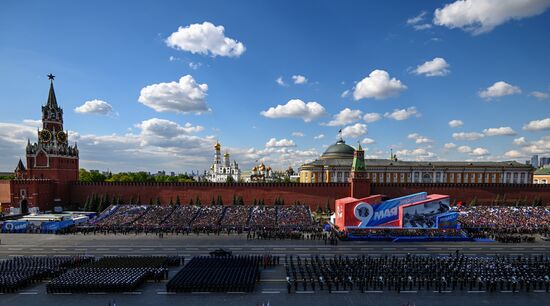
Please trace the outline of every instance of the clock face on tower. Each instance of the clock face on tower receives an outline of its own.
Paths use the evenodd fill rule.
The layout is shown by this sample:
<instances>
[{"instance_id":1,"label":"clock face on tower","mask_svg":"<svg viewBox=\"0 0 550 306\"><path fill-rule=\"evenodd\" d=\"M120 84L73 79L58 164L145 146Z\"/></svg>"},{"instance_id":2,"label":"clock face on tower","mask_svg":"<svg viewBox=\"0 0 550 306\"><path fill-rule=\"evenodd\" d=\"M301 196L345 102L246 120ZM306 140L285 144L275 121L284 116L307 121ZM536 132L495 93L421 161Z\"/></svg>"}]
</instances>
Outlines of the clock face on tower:
<instances>
[{"instance_id":1,"label":"clock face on tower","mask_svg":"<svg viewBox=\"0 0 550 306\"><path fill-rule=\"evenodd\" d=\"M45 129L44 129L39 132L39 140L42 142L47 143L51 141L52 140L52 136L51 132Z\"/></svg>"},{"instance_id":2,"label":"clock face on tower","mask_svg":"<svg viewBox=\"0 0 550 306\"><path fill-rule=\"evenodd\" d=\"M65 132L61 131L57 133L56 138L59 143L65 144L67 141L67 136Z\"/></svg>"}]
</instances>

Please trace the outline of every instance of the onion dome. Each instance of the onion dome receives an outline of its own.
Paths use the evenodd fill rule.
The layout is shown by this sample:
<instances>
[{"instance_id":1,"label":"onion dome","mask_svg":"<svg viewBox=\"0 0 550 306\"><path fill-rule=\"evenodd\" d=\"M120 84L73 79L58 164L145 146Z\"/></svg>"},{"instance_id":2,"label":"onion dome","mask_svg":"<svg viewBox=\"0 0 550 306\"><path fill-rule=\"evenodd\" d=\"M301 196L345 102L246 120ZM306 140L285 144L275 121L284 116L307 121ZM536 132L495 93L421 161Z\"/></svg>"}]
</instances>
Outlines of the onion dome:
<instances>
[{"instance_id":1,"label":"onion dome","mask_svg":"<svg viewBox=\"0 0 550 306\"><path fill-rule=\"evenodd\" d=\"M221 144L220 146L219 142L216 142L215 146L214 147L216 151L217 149L217 151L221 149Z\"/></svg>"},{"instance_id":2,"label":"onion dome","mask_svg":"<svg viewBox=\"0 0 550 306\"><path fill-rule=\"evenodd\" d=\"M262 163L264 162L262 162L259 168L260 171L265 171L266 168L264 164Z\"/></svg>"}]
</instances>

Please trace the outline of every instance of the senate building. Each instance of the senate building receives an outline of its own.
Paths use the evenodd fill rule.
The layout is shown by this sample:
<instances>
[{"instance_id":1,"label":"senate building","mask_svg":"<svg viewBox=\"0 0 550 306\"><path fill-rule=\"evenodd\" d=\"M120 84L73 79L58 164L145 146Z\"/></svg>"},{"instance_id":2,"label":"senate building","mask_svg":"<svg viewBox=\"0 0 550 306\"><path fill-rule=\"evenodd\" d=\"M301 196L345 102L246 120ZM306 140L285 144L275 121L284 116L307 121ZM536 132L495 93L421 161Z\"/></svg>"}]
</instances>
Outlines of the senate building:
<instances>
[{"instance_id":1,"label":"senate building","mask_svg":"<svg viewBox=\"0 0 550 306\"><path fill-rule=\"evenodd\" d=\"M392 155L390 159L365 159L367 178L374 183L496 183L513 183L520 184L533 182L533 170L531 166L512 161L493 162L487 161L476 162L462 161L404 161L398 160L396 155ZM328 147L324 153L317 160L301 165L299 173L301 183L340 182L347 182L350 174L355 149L351 146L347 145L341 137L336 143Z\"/></svg>"}]
</instances>

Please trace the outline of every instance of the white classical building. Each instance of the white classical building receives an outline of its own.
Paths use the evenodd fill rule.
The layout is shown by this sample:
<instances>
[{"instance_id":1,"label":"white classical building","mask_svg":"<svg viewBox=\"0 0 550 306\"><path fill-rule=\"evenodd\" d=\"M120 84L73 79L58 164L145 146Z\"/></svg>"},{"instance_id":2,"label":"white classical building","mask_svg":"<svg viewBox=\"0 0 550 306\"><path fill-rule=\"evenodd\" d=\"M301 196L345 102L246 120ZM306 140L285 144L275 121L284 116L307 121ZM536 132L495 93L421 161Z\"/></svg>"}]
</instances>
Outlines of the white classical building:
<instances>
[{"instance_id":1,"label":"white classical building","mask_svg":"<svg viewBox=\"0 0 550 306\"><path fill-rule=\"evenodd\" d=\"M218 141L214 147L215 149L214 162L206 176L206 180L213 182L227 182L228 177L232 177L233 181L239 182L241 178L241 172L236 161L230 162L230 155L227 151L224 155L222 164L221 151L221 146Z\"/></svg>"}]
</instances>

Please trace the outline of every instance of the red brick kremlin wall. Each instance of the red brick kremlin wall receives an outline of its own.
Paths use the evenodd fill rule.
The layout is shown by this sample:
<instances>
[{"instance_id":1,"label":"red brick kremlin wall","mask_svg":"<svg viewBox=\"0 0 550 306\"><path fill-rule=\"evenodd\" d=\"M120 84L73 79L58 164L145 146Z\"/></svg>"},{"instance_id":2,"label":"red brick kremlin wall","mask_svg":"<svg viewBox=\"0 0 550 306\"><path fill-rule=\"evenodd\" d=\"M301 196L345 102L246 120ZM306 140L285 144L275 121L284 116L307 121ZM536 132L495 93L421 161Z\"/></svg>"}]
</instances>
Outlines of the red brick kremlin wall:
<instances>
[{"instance_id":1,"label":"red brick kremlin wall","mask_svg":"<svg viewBox=\"0 0 550 306\"><path fill-rule=\"evenodd\" d=\"M10 203L10 181L8 180L0 180L0 203Z\"/></svg>"},{"instance_id":2,"label":"red brick kremlin wall","mask_svg":"<svg viewBox=\"0 0 550 306\"><path fill-rule=\"evenodd\" d=\"M350 183L323 183L311 184L289 183L237 183L231 184L217 183L89 183L78 182L72 184L70 189L72 202L83 205L87 197L93 194L121 197L126 203L132 199L136 200L138 195L143 203L148 203L151 199L155 202L158 196L162 203L169 203L171 199L175 202L178 195L182 204L188 204L191 198L194 202L198 195L202 204L209 204L220 195L225 205L232 204L234 195L242 197L245 203L252 203L256 200L264 200L266 205L272 205L277 198L281 198L288 206L296 201L309 205L315 210L319 204L323 209L328 202L333 206L336 199L349 196L350 188Z\"/></svg>"},{"instance_id":3,"label":"red brick kremlin wall","mask_svg":"<svg viewBox=\"0 0 550 306\"><path fill-rule=\"evenodd\" d=\"M217 198L220 194L225 204L231 204L234 196L242 196L245 203L251 203L255 200L263 199L268 206L278 198L284 199L285 204L291 204L297 201L309 205L314 209L319 205L324 208L328 200L332 208L336 199L350 196L350 183L321 183L311 184L289 183L237 183L233 184L215 183L86 183L78 182L70 185L70 192L71 202L83 205L87 197L94 194L120 197L127 202L140 196L142 203L148 203L151 198L154 202L158 196L162 203L169 203L171 198L175 203L178 194L182 204L187 204L192 198L194 202L198 195L203 204L211 204L212 197ZM533 201L540 199L545 205L550 205L550 185L514 184L423 184L405 183L401 184L383 183L370 183L370 194L383 194L393 198L423 191L434 193L450 195L451 200L462 201L469 204L474 199L479 203L495 203L498 195L499 203L505 203L514 204L518 201Z\"/></svg>"}]
</instances>

